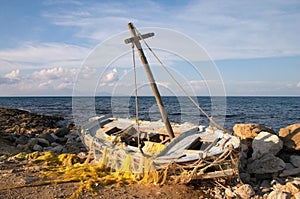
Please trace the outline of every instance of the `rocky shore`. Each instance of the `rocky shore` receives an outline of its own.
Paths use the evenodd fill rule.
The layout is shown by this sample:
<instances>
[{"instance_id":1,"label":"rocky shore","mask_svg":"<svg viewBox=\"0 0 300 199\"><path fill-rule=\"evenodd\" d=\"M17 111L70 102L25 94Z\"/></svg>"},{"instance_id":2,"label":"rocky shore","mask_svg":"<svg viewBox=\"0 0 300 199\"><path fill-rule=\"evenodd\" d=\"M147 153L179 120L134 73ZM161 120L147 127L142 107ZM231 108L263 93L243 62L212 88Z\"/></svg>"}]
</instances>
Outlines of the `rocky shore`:
<instances>
[{"instance_id":1,"label":"rocky shore","mask_svg":"<svg viewBox=\"0 0 300 199\"><path fill-rule=\"evenodd\" d=\"M291 198L300 199L300 124L294 124L281 129L278 133L274 132L271 128L257 124L236 124L233 128L235 134L241 138L241 148L239 170L241 180L244 184L238 188L234 186L235 193L241 198L261 198L274 199L278 198L283 199ZM230 193L231 190L227 191Z\"/></svg>"},{"instance_id":2,"label":"rocky shore","mask_svg":"<svg viewBox=\"0 0 300 199\"><path fill-rule=\"evenodd\" d=\"M0 138L11 146L15 147L15 150L21 152L27 152L29 153L35 151L51 151L59 154L62 153L74 153L85 152L86 150L79 137L77 132L76 132L73 124L67 125L66 121L62 117L58 116L53 116L41 115L28 112L23 110L0 108Z\"/></svg>"},{"instance_id":3,"label":"rocky shore","mask_svg":"<svg viewBox=\"0 0 300 199\"><path fill-rule=\"evenodd\" d=\"M282 129L278 132L274 132L271 128L257 124L236 124L233 129L235 135L241 137L241 148L239 168L240 174L240 179L233 180L229 183L219 183L210 181L189 185L167 185L159 186L133 185L118 186L114 185L108 185L104 187L99 187L97 196L92 196L85 192L82 197L99 198L215 198L264 198L268 199L283 198L291 198L300 199L300 124L294 124ZM39 179L39 167L32 165L30 161L24 160L21 161L11 157L16 154L22 152L30 153L36 151L44 152L51 151L57 154L71 153L80 156L84 160L87 156L87 152L85 147L82 143L74 125L67 124L62 117L56 116L50 116L34 114L23 110L0 108L0 188L10 187L22 184L28 184ZM78 183L66 183L64 184L55 184L39 187L26 187L19 189L0 191L0 198L38 198L36 194L39 194L40 198L65 198L70 196L79 185Z\"/></svg>"}]
</instances>

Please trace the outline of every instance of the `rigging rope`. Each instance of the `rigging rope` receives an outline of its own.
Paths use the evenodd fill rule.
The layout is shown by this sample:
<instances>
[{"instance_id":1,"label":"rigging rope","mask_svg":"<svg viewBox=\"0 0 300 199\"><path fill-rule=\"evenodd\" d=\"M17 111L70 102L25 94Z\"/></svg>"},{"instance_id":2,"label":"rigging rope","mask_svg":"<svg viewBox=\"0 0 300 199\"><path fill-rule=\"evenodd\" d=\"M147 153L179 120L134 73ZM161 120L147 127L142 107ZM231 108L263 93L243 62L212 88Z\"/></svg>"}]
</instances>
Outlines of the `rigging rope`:
<instances>
[{"instance_id":1,"label":"rigging rope","mask_svg":"<svg viewBox=\"0 0 300 199\"><path fill-rule=\"evenodd\" d=\"M136 67L135 54L134 47L134 43L132 43L132 58L134 69L134 77L135 93L135 105L136 117L135 121L136 120L138 136L138 148L139 148L141 153L143 154L143 151L141 147L140 135L139 122L139 116L138 109L139 111L138 104L138 94L137 89L138 91L137 84L137 80Z\"/></svg>"},{"instance_id":2,"label":"rigging rope","mask_svg":"<svg viewBox=\"0 0 300 199\"><path fill-rule=\"evenodd\" d=\"M141 35L141 34L136 28L136 31L139 37L139 39L141 39L153 55L156 59L161 65L163 68L168 74L184 93L197 108L201 111L203 115L207 117L212 124L217 128L231 134L232 133L228 130L224 128L220 125L210 116L202 109L199 105L188 93L184 88L176 79L163 63L156 54L151 48L148 44L143 38Z\"/></svg>"},{"instance_id":3,"label":"rigging rope","mask_svg":"<svg viewBox=\"0 0 300 199\"><path fill-rule=\"evenodd\" d=\"M136 117L136 121L137 125L139 125L138 118L139 117L138 114L138 99L137 95L138 97L137 90L137 80L136 69L135 54L134 48L134 44L132 42L132 58L134 70L134 77L135 93L135 101Z\"/></svg>"}]
</instances>

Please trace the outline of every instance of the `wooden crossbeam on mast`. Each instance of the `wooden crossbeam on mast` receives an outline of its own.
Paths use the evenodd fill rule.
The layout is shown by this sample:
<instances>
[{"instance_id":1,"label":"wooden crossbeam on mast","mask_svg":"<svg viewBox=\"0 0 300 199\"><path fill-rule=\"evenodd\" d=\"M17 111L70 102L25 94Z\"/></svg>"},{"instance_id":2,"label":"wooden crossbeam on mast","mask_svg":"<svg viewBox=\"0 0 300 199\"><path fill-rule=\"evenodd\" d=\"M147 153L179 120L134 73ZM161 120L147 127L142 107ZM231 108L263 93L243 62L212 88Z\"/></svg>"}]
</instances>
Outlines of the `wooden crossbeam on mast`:
<instances>
[{"instance_id":1,"label":"wooden crossbeam on mast","mask_svg":"<svg viewBox=\"0 0 300 199\"><path fill-rule=\"evenodd\" d=\"M135 28L132 23L128 23L128 27L130 31L132 37L124 40L125 44L132 43L136 46L136 47L140 58L145 70L153 92L160 112L167 131L170 137L173 138L175 137L174 134L173 130L171 126L163 103L158 89L152 73L148 62L141 46L141 44L139 40L154 36L154 33L149 33L141 35L138 35Z\"/></svg>"}]
</instances>

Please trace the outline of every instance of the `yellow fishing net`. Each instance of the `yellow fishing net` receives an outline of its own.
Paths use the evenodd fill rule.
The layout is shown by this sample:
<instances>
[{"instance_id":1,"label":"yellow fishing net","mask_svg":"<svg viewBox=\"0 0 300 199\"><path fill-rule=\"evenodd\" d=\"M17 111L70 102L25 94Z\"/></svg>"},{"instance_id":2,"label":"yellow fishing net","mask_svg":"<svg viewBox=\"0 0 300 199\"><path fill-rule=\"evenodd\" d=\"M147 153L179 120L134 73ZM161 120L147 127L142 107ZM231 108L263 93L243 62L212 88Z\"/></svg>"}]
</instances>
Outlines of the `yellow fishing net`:
<instances>
[{"instance_id":1,"label":"yellow fishing net","mask_svg":"<svg viewBox=\"0 0 300 199\"><path fill-rule=\"evenodd\" d=\"M41 165L41 176L45 178L43 181L30 184L26 184L19 186L1 189L0 190L11 189L34 186L72 182L79 182L81 186L68 198L77 198L81 195L83 191L89 191L93 194L96 194L96 187L114 184L120 185L136 183L149 184L162 184L169 180L178 183L185 183L189 182L197 175L202 174L209 169L217 167L220 167L227 162L235 162L231 155L231 149L217 158L214 158L210 161L204 160L200 160L190 165L181 166L174 162L172 162L163 169L157 170L154 165L153 158L155 156L148 155L144 155L137 164L132 154L128 154L124 152L123 156L115 153L111 148L104 147L101 153L101 159L95 163L90 162L91 155L94 151L85 159L80 158L77 154L65 154L57 155L52 152L34 152L29 154L21 153L15 156L16 159L27 159L36 164ZM163 146L158 144L145 143L145 154L163 150Z\"/></svg>"},{"instance_id":2,"label":"yellow fishing net","mask_svg":"<svg viewBox=\"0 0 300 199\"><path fill-rule=\"evenodd\" d=\"M107 148L104 148L102 158L97 164L92 164L82 160L75 154L65 154L57 155L52 152L34 152L29 154L23 153L17 154L15 157L19 159L27 159L36 164L40 164L42 167L41 177L43 177L47 180L31 184L27 184L15 187L10 187L9 189L34 186L39 186L56 183L80 182L80 187L69 198L78 198L83 191L91 191L92 194L96 194L95 189L96 187L101 186L115 184L119 185L137 183L149 184L152 183L156 184L159 183L159 179L164 179L159 177L159 172L154 170L153 161L149 158L144 158L140 165L142 166L136 170L143 170L143 173L133 173L131 164L132 160L132 155L128 154L118 170L113 170L110 168L106 167L108 160L111 161L107 156Z\"/></svg>"}]
</instances>

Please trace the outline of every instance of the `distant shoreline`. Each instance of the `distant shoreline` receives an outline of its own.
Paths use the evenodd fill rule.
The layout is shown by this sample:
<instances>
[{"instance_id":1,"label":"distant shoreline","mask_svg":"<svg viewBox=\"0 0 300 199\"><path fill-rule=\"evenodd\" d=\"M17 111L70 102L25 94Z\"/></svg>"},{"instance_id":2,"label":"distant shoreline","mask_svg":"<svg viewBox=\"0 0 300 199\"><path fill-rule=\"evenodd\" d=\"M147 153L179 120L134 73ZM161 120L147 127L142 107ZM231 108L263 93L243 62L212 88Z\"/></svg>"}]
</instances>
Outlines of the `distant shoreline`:
<instances>
[{"instance_id":1,"label":"distant shoreline","mask_svg":"<svg viewBox=\"0 0 300 199\"><path fill-rule=\"evenodd\" d=\"M49 95L41 96L43 95L35 96L25 95L27 96L0 96L0 98L18 98L22 97L27 98L32 98L30 97L39 98L49 97L58 98L64 98L81 97L133 97L131 96L126 96L128 95L120 96L103 95L89 96L67 96L69 95L63 96L58 96L54 95L54 96ZM200 96L191 96L194 97L224 97L228 98L241 97L256 97L261 98L259 97L266 98L271 98L276 97L280 98L280 97L284 98L287 97L300 98L300 96L294 95L265 95L267 96L259 95L248 95L250 96L244 95L240 95L242 96L237 95L221 96L202 96L198 95ZM161 95L161 97L188 97L186 96L173 96ZM146 95L142 96L137 96L140 97L155 97L150 95L149 95Z\"/></svg>"}]
</instances>

